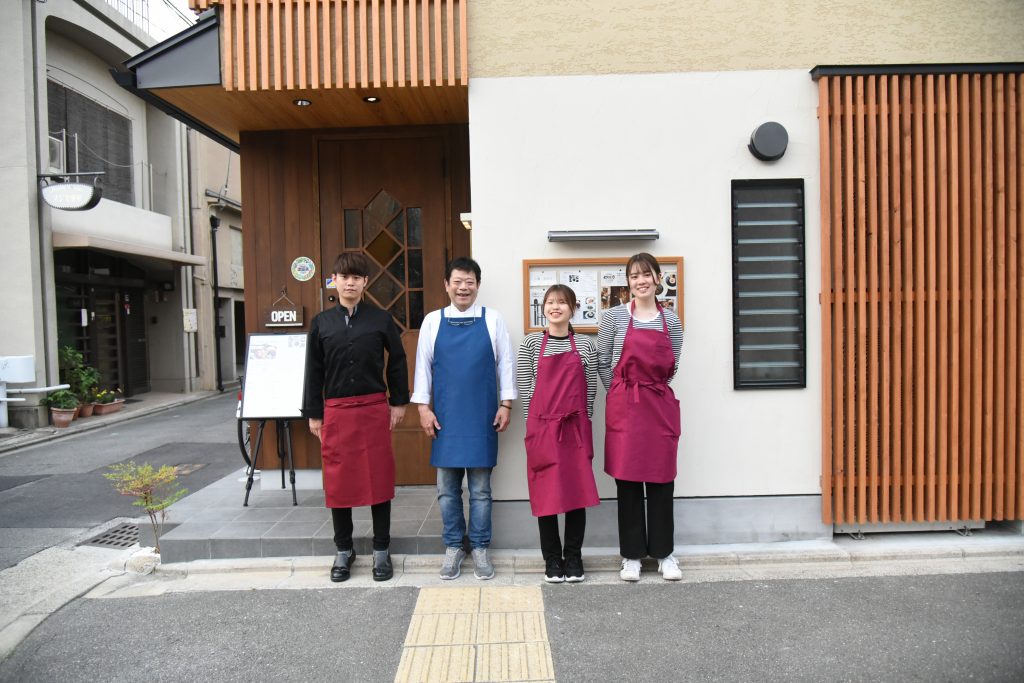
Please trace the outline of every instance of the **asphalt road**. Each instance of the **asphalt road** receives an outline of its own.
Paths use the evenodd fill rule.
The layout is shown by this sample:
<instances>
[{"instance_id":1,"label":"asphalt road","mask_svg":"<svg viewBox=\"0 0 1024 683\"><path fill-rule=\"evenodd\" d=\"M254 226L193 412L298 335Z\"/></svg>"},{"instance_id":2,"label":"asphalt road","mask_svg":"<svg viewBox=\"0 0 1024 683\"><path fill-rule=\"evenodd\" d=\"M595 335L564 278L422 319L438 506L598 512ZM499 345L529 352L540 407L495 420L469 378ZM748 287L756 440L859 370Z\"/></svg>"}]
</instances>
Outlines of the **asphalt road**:
<instances>
[{"instance_id":1,"label":"asphalt road","mask_svg":"<svg viewBox=\"0 0 1024 683\"><path fill-rule=\"evenodd\" d=\"M546 620L557 681L1024 681L1024 584L1019 573L981 574L669 584L543 586ZM0 681L155 681L393 681L418 589L407 587L341 589L177 593L145 598L76 599L42 623L0 667Z\"/></svg>"},{"instance_id":2,"label":"asphalt road","mask_svg":"<svg viewBox=\"0 0 1024 683\"><path fill-rule=\"evenodd\" d=\"M21 449L0 457L0 571L44 549L76 538L91 529L116 518L141 516L142 510L131 505L131 499L119 495L102 475L110 464L131 460L159 465L202 465L191 473L178 477L183 487L191 491L197 490L244 466L236 443L235 394L227 393L212 399L200 401L102 429Z\"/></svg>"}]
</instances>

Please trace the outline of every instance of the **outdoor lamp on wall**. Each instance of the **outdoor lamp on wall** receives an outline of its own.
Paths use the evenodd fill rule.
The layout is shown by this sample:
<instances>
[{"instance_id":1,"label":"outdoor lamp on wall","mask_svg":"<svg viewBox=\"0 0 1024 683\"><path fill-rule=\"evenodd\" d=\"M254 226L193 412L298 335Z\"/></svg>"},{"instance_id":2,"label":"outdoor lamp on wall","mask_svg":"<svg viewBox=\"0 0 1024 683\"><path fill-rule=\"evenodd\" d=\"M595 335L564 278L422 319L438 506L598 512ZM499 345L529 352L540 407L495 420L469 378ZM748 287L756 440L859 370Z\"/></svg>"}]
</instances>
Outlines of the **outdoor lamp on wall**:
<instances>
[{"instance_id":1,"label":"outdoor lamp on wall","mask_svg":"<svg viewBox=\"0 0 1024 683\"><path fill-rule=\"evenodd\" d=\"M38 176L41 183L41 194L44 201L51 208L70 211L80 211L92 209L98 204L102 196L102 189L99 184L100 177L105 172L84 172L80 173L44 174ZM73 180L83 176L91 176L93 180L92 184Z\"/></svg>"},{"instance_id":2,"label":"outdoor lamp on wall","mask_svg":"<svg viewBox=\"0 0 1024 683\"><path fill-rule=\"evenodd\" d=\"M758 159L764 161L774 161L779 159L785 154L788 144L788 131L779 123L771 121L759 125L752 133L748 145L749 151Z\"/></svg>"}]
</instances>

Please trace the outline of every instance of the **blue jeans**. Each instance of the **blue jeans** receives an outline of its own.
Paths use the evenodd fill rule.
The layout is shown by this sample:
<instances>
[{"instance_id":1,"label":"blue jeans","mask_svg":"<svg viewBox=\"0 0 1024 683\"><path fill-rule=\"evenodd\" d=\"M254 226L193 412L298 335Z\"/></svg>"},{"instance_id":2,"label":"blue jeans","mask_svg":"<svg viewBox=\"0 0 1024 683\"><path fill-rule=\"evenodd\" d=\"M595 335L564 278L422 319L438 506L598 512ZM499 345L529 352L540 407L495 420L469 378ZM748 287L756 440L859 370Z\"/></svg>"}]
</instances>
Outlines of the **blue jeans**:
<instances>
[{"instance_id":1,"label":"blue jeans","mask_svg":"<svg viewBox=\"0 0 1024 683\"><path fill-rule=\"evenodd\" d=\"M469 530L468 535L472 548L486 548L490 545L492 528L491 519L492 501L490 481L492 468L442 468L437 468L437 479L438 501L443 526L442 539L447 547L462 547L463 538L466 533L466 525L462 497L462 483L464 474L467 480L470 497Z\"/></svg>"}]
</instances>

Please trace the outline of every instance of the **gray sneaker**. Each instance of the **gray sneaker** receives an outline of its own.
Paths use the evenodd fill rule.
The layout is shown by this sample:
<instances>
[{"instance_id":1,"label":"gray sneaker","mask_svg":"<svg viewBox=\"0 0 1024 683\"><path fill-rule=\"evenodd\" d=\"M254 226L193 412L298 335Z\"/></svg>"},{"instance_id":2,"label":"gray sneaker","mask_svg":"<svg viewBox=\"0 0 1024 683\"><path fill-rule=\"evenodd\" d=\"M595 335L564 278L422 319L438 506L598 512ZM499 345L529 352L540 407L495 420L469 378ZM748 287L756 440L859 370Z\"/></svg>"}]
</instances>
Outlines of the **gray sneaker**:
<instances>
[{"instance_id":1,"label":"gray sneaker","mask_svg":"<svg viewBox=\"0 0 1024 683\"><path fill-rule=\"evenodd\" d=\"M441 580L452 580L458 578L461 574L461 566L466 554L462 548L452 547L447 547L440 574Z\"/></svg>"},{"instance_id":2,"label":"gray sneaker","mask_svg":"<svg viewBox=\"0 0 1024 683\"><path fill-rule=\"evenodd\" d=\"M495 577L495 571L493 566L488 557L488 552L486 548L473 548L472 553L475 569L475 577L480 580L487 580Z\"/></svg>"}]
</instances>

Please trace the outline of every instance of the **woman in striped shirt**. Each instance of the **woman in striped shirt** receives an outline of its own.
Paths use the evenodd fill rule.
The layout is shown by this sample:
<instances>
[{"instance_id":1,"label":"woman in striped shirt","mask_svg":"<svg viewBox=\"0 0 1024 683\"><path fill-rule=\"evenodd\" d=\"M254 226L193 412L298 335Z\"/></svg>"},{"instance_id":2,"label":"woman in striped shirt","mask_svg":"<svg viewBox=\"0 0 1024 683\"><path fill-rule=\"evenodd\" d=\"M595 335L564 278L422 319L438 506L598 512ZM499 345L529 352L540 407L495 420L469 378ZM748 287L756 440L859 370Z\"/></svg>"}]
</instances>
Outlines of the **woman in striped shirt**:
<instances>
[{"instance_id":1,"label":"woman in striped shirt","mask_svg":"<svg viewBox=\"0 0 1024 683\"><path fill-rule=\"evenodd\" d=\"M527 424L526 440L528 482L532 514L538 517L541 547L546 566L545 581L553 583L583 581L585 577L581 554L586 522L585 508L599 504L592 466L593 452L591 418L597 382L597 351L589 338L574 334L570 321L576 310L576 296L570 287L556 284L548 289L543 300L544 314L549 323L546 331L529 334L520 345L517 367L517 382ZM557 515L565 512L565 545L560 542Z\"/></svg>"},{"instance_id":2,"label":"woman in striped shirt","mask_svg":"<svg viewBox=\"0 0 1024 683\"><path fill-rule=\"evenodd\" d=\"M661 271L656 259L648 253L639 253L629 258L625 269L632 301L606 311L601 317L598 338L599 375L607 389L605 451L605 471L616 479L620 551L623 559L620 577L627 581L639 581L642 557L651 556L659 560L658 568L665 580L680 580L682 575L674 556L673 494L680 424L679 404L669 384L677 369L682 342L682 328L677 315L659 304L656 296L661 288Z\"/></svg>"}]
</instances>

